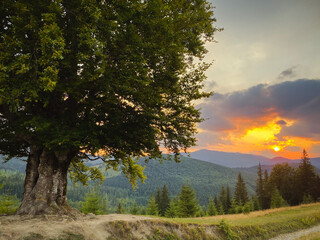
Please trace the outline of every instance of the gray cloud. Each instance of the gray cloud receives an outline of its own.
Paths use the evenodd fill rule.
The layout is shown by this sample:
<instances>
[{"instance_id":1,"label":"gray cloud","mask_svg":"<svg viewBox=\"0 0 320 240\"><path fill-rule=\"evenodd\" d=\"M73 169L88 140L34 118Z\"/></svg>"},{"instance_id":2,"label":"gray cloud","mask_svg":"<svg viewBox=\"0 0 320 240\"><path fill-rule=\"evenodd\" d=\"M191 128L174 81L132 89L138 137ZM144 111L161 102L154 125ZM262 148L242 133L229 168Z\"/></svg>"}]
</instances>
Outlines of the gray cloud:
<instances>
[{"instance_id":1,"label":"gray cloud","mask_svg":"<svg viewBox=\"0 0 320 240\"><path fill-rule=\"evenodd\" d=\"M217 131L234 129L233 120L241 118L242 119L254 120L271 114L275 114L281 118L293 120L294 124L289 127L283 119L276 123L282 126L282 130L278 137L287 136L297 136L313 138L320 136L320 80L316 80L300 79L301 80L283 82L275 85L271 85L261 84L242 91L238 91L227 94L217 94L213 96L206 102L200 105L204 117L208 120L199 126L210 131Z\"/></svg>"},{"instance_id":2,"label":"gray cloud","mask_svg":"<svg viewBox=\"0 0 320 240\"><path fill-rule=\"evenodd\" d=\"M286 126L287 124L288 123L284 120L280 120L275 123L279 125Z\"/></svg>"},{"instance_id":3,"label":"gray cloud","mask_svg":"<svg viewBox=\"0 0 320 240\"><path fill-rule=\"evenodd\" d=\"M279 74L278 78L281 79L292 77L295 77L296 75L296 70L298 66L299 65L294 65L296 66L293 66L283 71Z\"/></svg>"}]
</instances>

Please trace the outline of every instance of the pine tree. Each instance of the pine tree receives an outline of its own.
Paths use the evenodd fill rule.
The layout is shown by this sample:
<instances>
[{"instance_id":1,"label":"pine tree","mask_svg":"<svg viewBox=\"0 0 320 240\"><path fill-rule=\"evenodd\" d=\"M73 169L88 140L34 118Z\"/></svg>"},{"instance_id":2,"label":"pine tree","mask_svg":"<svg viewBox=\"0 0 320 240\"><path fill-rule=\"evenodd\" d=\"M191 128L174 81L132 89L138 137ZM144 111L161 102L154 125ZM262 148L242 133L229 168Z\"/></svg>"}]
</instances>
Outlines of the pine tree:
<instances>
[{"instance_id":1,"label":"pine tree","mask_svg":"<svg viewBox=\"0 0 320 240\"><path fill-rule=\"evenodd\" d=\"M122 204L120 201L117 207L116 212L117 214L121 214L125 213L125 209L124 209Z\"/></svg>"},{"instance_id":2,"label":"pine tree","mask_svg":"<svg viewBox=\"0 0 320 240\"><path fill-rule=\"evenodd\" d=\"M214 203L217 209L219 209L220 205L216 195L215 195L214 199Z\"/></svg>"},{"instance_id":3,"label":"pine tree","mask_svg":"<svg viewBox=\"0 0 320 240\"><path fill-rule=\"evenodd\" d=\"M266 195L265 194L265 179L263 179L262 167L261 166L260 161L259 164L257 173L258 177L256 183L256 194L259 201L259 205L264 207L266 205L265 202Z\"/></svg>"},{"instance_id":4,"label":"pine tree","mask_svg":"<svg viewBox=\"0 0 320 240\"><path fill-rule=\"evenodd\" d=\"M158 209L161 203L161 191L159 187L158 187L156 192L155 199L156 203L158 207Z\"/></svg>"},{"instance_id":5,"label":"pine tree","mask_svg":"<svg viewBox=\"0 0 320 240\"><path fill-rule=\"evenodd\" d=\"M221 208L222 206L223 212L224 213L226 213L227 208L226 203L226 192L224 186L221 186L221 189L219 197L219 203Z\"/></svg>"},{"instance_id":6,"label":"pine tree","mask_svg":"<svg viewBox=\"0 0 320 240\"><path fill-rule=\"evenodd\" d=\"M88 213L92 213L96 215L104 213L103 210L104 206L103 200L99 195L98 191L96 190L94 190L86 194L85 200L82 204L81 211L86 214Z\"/></svg>"},{"instance_id":7,"label":"pine tree","mask_svg":"<svg viewBox=\"0 0 320 240\"><path fill-rule=\"evenodd\" d=\"M229 185L227 185L226 192L226 205L225 203L226 207L225 212L228 213L229 213L229 209L231 208L231 199L232 199L230 191Z\"/></svg>"},{"instance_id":8,"label":"pine tree","mask_svg":"<svg viewBox=\"0 0 320 240\"><path fill-rule=\"evenodd\" d=\"M181 191L179 195L179 216L184 217L191 217L195 216L196 213L198 209L197 210L198 203L197 203L195 191L188 185L183 185L181 189Z\"/></svg>"},{"instance_id":9,"label":"pine tree","mask_svg":"<svg viewBox=\"0 0 320 240\"><path fill-rule=\"evenodd\" d=\"M234 195L235 199L240 206L240 204L244 205L248 200L248 195L244 180L243 179L241 175L241 173L239 173L238 178L237 185L236 183L235 191Z\"/></svg>"},{"instance_id":10,"label":"pine tree","mask_svg":"<svg viewBox=\"0 0 320 240\"><path fill-rule=\"evenodd\" d=\"M151 194L147 207L147 215L153 215L157 216L159 214L158 210L158 206L156 202L155 197L154 198L153 194Z\"/></svg>"},{"instance_id":11,"label":"pine tree","mask_svg":"<svg viewBox=\"0 0 320 240\"><path fill-rule=\"evenodd\" d=\"M207 209L207 215L209 216L213 216L217 215L217 211L216 207L214 203L214 199L213 201L212 197L210 197L209 202Z\"/></svg>"},{"instance_id":12,"label":"pine tree","mask_svg":"<svg viewBox=\"0 0 320 240\"><path fill-rule=\"evenodd\" d=\"M275 188L272 193L271 197L271 201L270 208L277 208L281 207L286 206L288 205L285 200L284 200L280 194L279 190L276 188Z\"/></svg>"},{"instance_id":13,"label":"pine tree","mask_svg":"<svg viewBox=\"0 0 320 240\"><path fill-rule=\"evenodd\" d=\"M178 198L174 198L170 203L168 208L165 213L165 217L172 218L177 217L179 214L179 202Z\"/></svg>"},{"instance_id":14,"label":"pine tree","mask_svg":"<svg viewBox=\"0 0 320 240\"><path fill-rule=\"evenodd\" d=\"M9 194L2 194L4 195L0 195L0 215L3 214L8 214L10 215L15 213L19 206L20 202L16 195L13 196Z\"/></svg>"},{"instance_id":15,"label":"pine tree","mask_svg":"<svg viewBox=\"0 0 320 240\"><path fill-rule=\"evenodd\" d=\"M131 214L133 215L137 215L139 210L139 209L136 202L134 202L134 204L130 211Z\"/></svg>"},{"instance_id":16,"label":"pine tree","mask_svg":"<svg viewBox=\"0 0 320 240\"><path fill-rule=\"evenodd\" d=\"M158 206L159 206L159 214L160 216L164 216L166 212L167 208L168 209L170 202L170 198L168 190L165 184L164 183L163 189L162 187L160 202Z\"/></svg>"},{"instance_id":17,"label":"pine tree","mask_svg":"<svg viewBox=\"0 0 320 240\"><path fill-rule=\"evenodd\" d=\"M311 164L310 159L305 149L304 148L301 161L297 170L297 175L298 189L300 198L300 202L303 201L303 196L308 195L312 196L314 199L318 197L318 193L316 192L317 176L315 169L315 167Z\"/></svg>"},{"instance_id":18,"label":"pine tree","mask_svg":"<svg viewBox=\"0 0 320 240\"><path fill-rule=\"evenodd\" d=\"M229 210L229 213L234 214L240 213L239 212L239 206L236 200L235 199L234 197L231 202L231 206Z\"/></svg>"}]
</instances>

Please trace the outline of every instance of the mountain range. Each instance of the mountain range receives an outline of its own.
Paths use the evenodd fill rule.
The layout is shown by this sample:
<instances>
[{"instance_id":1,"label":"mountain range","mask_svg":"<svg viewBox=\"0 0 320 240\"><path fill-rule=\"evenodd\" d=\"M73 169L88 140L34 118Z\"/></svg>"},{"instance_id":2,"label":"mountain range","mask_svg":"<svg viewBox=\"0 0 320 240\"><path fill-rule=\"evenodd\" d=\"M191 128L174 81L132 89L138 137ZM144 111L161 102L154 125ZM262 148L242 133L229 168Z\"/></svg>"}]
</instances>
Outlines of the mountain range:
<instances>
[{"instance_id":1,"label":"mountain range","mask_svg":"<svg viewBox=\"0 0 320 240\"><path fill-rule=\"evenodd\" d=\"M251 154L235 153L231 152L227 152L215 151L203 149L204 150L199 150L188 154L184 154L184 156L188 156L192 158L201 160L231 168L248 168L258 166L259 162L263 165L272 165L279 164L287 162L288 163L298 163L302 160L298 159L293 160L281 157L269 158L263 156ZM320 168L320 157L316 158L311 158L310 161L315 167Z\"/></svg>"}]
</instances>

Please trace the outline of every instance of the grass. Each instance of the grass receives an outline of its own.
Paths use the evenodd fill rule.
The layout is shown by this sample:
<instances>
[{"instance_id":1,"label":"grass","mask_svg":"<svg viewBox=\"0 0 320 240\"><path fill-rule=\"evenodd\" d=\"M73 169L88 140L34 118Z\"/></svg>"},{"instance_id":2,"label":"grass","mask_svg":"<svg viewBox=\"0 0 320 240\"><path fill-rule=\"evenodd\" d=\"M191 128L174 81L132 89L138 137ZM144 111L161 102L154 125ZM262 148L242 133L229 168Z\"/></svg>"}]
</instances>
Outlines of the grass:
<instances>
[{"instance_id":1,"label":"grass","mask_svg":"<svg viewBox=\"0 0 320 240\"><path fill-rule=\"evenodd\" d=\"M210 217L192 218L173 218L175 219L162 218L162 220L175 223L186 224L195 224L207 226L214 225L220 225L220 229L224 234L227 239L267 239L276 236L280 234L292 232L312 226L320 224L320 203L313 203L315 204L310 204L293 207L288 207L254 212L247 214L226 215ZM228 224L223 228L221 228L221 223ZM229 238L231 232L233 236ZM225 229L229 229L226 233Z\"/></svg>"},{"instance_id":2,"label":"grass","mask_svg":"<svg viewBox=\"0 0 320 240\"><path fill-rule=\"evenodd\" d=\"M310 204L292 207L287 207L275 209L270 209L261 211L257 211L246 214L222 215L210 217L188 218L161 218L164 220L177 223L185 223L211 225L217 225L223 220L227 221L231 226L258 226L270 223L286 223L292 220L303 219L310 217L320 217L320 203L313 203L315 204Z\"/></svg>"},{"instance_id":3,"label":"grass","mask_svg":"<svg viewBox=\"0 0 320 240\"><path fill-rule=\"evenodd\" d=\"M320 238L320 232L315 232L317 233L312 233L305 236L299 238L298 240L319 240Z\"/></svg>"}]
</instances>

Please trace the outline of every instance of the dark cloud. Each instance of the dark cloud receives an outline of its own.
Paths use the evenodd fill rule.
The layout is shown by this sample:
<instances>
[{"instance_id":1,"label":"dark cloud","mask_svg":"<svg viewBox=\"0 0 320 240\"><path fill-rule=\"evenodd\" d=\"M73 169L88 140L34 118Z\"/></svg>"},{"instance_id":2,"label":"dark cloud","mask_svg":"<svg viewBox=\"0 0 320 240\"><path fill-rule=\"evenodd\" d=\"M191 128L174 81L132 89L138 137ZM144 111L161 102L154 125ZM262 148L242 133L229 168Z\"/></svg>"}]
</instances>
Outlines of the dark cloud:
<instances>
[{"instance_id":1,"label":"dark cloud","mask_svg":"<svg viewBox=\"0 0 320 240\"><path fill-rule=\"evenodd\" d=\"M296 66L293 66L281 72L278 77L280 79L292 77L295 77L296 75L296 73L295 72L298 66L299 65L294 65Z\"/></svg>"},{"instance_id":2,"label":"dark cloud","mask_svg":"<svg viewBox=\"0 0 320 240\"><path fill-rule=\"evenodd\" d=\"M223 130L234 129L234 119L244 119L253 120L271 115L276 115L282 118L295 121L293 125L288 126L284 120L277 121L277 124L282 125L282 131L279 137L284 136L319 137L320 133L320 80L316 80L300 79L301 80L283 82L275 85L267 85L263 84L255 86L243 91L239 91L226 94L217 94L213 96L206 102L200 105L204 117L209 119L199 126L210 131L219 131Z\"/></svg>"},{"instance_id":3,"label":"dark cloud","mask_svg":"<svg viewBox=\"0 0 320 240\"><path fill-rule=\"evenodd\" d=\"M276 124L286 126L287 124L288 123L284 120L280 120L276 122Z\"/></svg>"}]
</instances>

